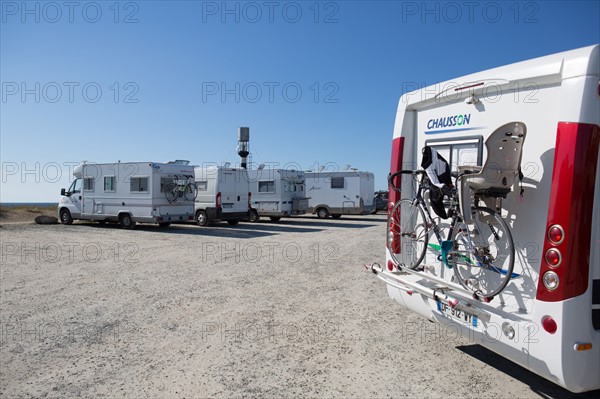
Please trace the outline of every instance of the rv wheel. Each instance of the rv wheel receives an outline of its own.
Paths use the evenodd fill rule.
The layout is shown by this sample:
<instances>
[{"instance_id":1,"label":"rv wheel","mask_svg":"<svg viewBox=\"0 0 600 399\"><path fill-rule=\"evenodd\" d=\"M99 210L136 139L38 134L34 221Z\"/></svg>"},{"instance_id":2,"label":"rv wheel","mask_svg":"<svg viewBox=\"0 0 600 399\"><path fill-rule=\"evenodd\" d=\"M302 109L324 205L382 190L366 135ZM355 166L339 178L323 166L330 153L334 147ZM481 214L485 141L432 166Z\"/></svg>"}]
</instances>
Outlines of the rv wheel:
<instances>
[{"instance_id":1,"label":"rv wheel","mask_svg":"<svg viewBox=\"0 0 600 399\"><path fill-rule=\"evenodd\" d=\"M277 217L274 216L270 217L270 220L274 222L276 222L280 221L281 217Z\"/></svg>"},{"instance_id":2,"label":"rv wheel","mask_svg":"<svg viewBox=\"0 0 600 399\"><path fill-rule=\"evenodd\" d=\"M65 225L69 225L73 223L73 220L69 210L67 209L62 209L60 212L60 217L61 223Z\"/></svg>"},{"instance_id":3,"label":"rv wheel","mask_svg":"<svg viewBox=\"0 0 600 399\"><path fill-rule=\"evenodd\" d=\"M259 220L259 216L256 210L254 209L253 208L250 212L249 218L249 222L255 223L256 222Z\"/></svg>"},{"instance_id":4,"label":"rv wheel","mask_svg":"<svg viewBox=\"0 0 600 399\"><path fill-rule=\"evenodd\" d=\"M229 220L226 222L230 225L237 225L239 222L239 220Z\"/></svg>"},{"instance_id":5,"label":"rv wheel","mask_svg":"<svg viewBox=\"0 0 600 399\"><path fill-rule=\"evenodd\" d=\"M327 219L325 218L329 217L329 213L327 209L325 208L319 208L317 211L317 217L323 219Z\"/></svg>"},{"instance_id":6,"label":"rv wheel","mask_svg":"<svg viewBox=\"0 0 600 399\"><path fill-rule=\"evenodd\" d=\"M209 219L207 214L206 211L202 210L201 210L196 213L196 221L199 226L207 226L209 223Z\"/></svg>"},{"instance_id":7,"label":"rv wheel","mask_svg":"<svg viewBox=\"0 0 600 399\"><path fill-rule=\"evenodd\" d=\"M125 229L130 229L134 227L135 223L129 214L125 213L126 214L122 214L119 219L121 227Z\"/></svg>"}]
</instances>

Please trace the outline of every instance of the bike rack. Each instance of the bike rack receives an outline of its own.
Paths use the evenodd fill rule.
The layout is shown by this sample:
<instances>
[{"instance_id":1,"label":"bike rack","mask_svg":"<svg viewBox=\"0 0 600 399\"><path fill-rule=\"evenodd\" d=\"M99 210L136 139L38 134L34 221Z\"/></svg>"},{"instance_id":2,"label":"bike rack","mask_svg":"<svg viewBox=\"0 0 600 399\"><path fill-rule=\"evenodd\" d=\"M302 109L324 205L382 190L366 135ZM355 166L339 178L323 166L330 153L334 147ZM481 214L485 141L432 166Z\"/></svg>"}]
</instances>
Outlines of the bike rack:
<instances>
[{"instance_id":1,"label":"bike rack","mask_svg":"<svg viewBox=\"0 0 600 399\"><path fill-rule=\"evenodd\" d=\"M458 291L454 288L448 286L448 282L428 275L427 278L441 284L433 289L402 280L399 276L385 272L381 266L374 264L371 266L371 270L376 276L387 284L410 294L414 291L428 298L445 304L451 307L474 315L484 322L489 322L491 317L489 313L474 305L472 301L461 298L455 296L449 295L449 291ZM411 274L423 277L421 273L408 269L404 268L401 270L407 274ZM465 293L470 293L465 290L461 290Z\"/></svg>"}]
</instances>

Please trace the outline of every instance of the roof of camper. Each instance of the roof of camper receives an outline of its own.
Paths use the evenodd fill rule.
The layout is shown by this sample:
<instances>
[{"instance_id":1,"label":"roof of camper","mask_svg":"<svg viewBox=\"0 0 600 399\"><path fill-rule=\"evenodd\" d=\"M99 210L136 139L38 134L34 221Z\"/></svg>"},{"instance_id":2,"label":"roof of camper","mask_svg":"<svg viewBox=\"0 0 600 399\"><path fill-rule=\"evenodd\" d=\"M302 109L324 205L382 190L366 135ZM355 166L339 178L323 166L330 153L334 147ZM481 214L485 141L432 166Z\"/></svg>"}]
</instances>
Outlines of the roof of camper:
<instances>
[{"instance_id":1,"label":"roof of camper","mask_svg":"<svg viewBox=\"0 0 600 399\"><path fill-rule=\"evenodd\" d=\"M557 81L578 76L593 75L600 76L600 45L594 45L541 57L494 68L431 85L426 88L407 93L402 96L400 102L409 105L438 100L443 97L456 96L458 90L469 88L473 85L485 83L500 85L518 82L532 82L539 83ZM465 89L464 96L468 95L470 91Z\"/></svg>"}]
</instances>

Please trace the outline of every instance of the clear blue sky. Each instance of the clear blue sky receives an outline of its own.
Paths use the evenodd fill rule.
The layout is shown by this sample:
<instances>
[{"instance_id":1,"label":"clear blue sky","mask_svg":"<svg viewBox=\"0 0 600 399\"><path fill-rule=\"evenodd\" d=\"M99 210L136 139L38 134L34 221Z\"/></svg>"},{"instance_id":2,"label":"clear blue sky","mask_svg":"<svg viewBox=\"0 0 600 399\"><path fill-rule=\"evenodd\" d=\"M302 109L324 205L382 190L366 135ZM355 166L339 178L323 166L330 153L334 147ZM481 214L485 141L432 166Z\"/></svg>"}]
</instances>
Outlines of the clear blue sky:
<instances>
[{"instance_id":1,"label":"clear blue sky","mask_svg":"<svg viewBox=\"0 0 600 399\"><path fill-rule=\"evenodd\" d=\"M404 2L382 1L292 2L282 1L234 2L168 1L109 2L41 2L1 1L0 72L2 91L0 123L2 174L0 202L57 201L59 190L71 181L69 165L84 160L96 162L189 160L193 163L239 161L235 151L238 126L250 126L252 161L306 169L329 163L372 171L376 176L376 189L384 188L389 165L390 145L397 103L404 90L411 83L427 85L493 67L600 42L599 1L572 2Z\"/></svg>"}]
</instances>

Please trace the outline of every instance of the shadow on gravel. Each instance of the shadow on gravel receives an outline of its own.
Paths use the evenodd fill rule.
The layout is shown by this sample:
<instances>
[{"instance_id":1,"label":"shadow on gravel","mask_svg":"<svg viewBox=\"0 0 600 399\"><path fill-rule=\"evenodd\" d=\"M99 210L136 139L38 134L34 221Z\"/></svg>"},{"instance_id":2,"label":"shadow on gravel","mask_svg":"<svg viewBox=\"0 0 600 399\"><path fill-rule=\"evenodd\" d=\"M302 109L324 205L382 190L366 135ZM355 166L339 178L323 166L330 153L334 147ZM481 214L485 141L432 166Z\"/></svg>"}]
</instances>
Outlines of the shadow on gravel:
<instances>
[{"instance_id":1,"label":"shadow on gravel","mask_svg":"<svg viewBox=\"0 0 600 399\"><path fill-rule=\"evenodd\" d=\"M325 222L343 223L344 221L361 222L383 223L387 223L387 214L382 213L375 215L342 215L339 219L334 219L330 217L326 219L320 219L316 216L312 215L294 216L290 218L285 220L295 221L296 220L303 220L310 221L312 220L327 223Z\"/></svg>"},{"instance_id":2,"label":"shadow on gravel","mask_svg":"<svg viewBox=\"0 0 600 399\"><path fill-rule=\"evenodd\" d=\"M288 223L280 221L281 222L249 223L241 223L235 226L228 227L226 226L223 228L235 229L245 231L256 231L256 230L268 232L287 233L289 232L294 233L306 233L319 232L324 230L320 228L311 228L312 226L321 227L316 224L304 224L309 227L303 228L294 227L298 224L292 221Z\"/></svg>"},{"instance_id":3,"label":"shadow on gravel","mask_svg":"<svg viewBox=\"0 0 600 399\"><path fill-rule=\"evenodd\" d=\"M456 347L463 352L514 378L530 386L531 390L535 393L543 397L558 398L574 398L579 399L596 398L600 397L600 390L576 394L569 391L505 358L479 345L465 345Z\"/></svg>"},{"instance_id":4,"label":"shadow on gravel","mask_svg":"<svg viewBox=\"0 0 600 399\"><path fill-rule=\"evenodd\" d=\"M353 223L350 221L346 222L341 219L334 220L330 219L321 219L307 220L306 218L302 219L297 218L293 218L284 221L276 222L278 224L285 224L301 226L309 226L328 228L326 227L341 228L362 228L375 227L375 224L363 224ZM369 222L379 222L376 220L369 220ZM353 219L356 221L365 221L360 219ZM264 224L275 224L274 222Z\"/></svg>"},{"instance_id":5,"label":"shadow on gravel","mask_svg":"<svg viewBox=\"0 0 600 399\"><path fill-rule=\"evenodd\" d=\"M256 231L248 229L242 230L232 226L214 227L200 227L193 224L173 224L169 227L164 228L157 225L149 224L139 224L130 230L125 230L121 228L116 224L105 224L103 225L95 223L78 223L77 226L85 226L98 229L110 229L126 231L130 231L134 233L142 232L147 233L190 235L208 237L222 237L247 239L263 237L269 236L277 234L276 232Z\"/></svg>"}]
</instances>

